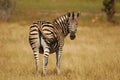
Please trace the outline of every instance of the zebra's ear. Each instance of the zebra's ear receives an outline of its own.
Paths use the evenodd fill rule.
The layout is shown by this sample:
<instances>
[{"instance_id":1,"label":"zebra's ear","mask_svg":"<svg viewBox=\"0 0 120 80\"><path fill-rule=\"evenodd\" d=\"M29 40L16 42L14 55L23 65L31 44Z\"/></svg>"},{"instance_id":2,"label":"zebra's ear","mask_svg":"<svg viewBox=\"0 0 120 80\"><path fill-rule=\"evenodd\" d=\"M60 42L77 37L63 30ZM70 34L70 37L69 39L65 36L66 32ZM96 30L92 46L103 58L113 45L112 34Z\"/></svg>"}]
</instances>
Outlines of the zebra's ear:
<instances>
[{"instance_id":1,"label":"zebra's ear","mask_svg":"<svg viewBox=\"0 0 120 80\"><path fill-rule=\"evenodd\" d=\"M70 12L69 13L68 11L67 16L70 17Z\"/></svg>"},{"instance_id":2,"label":"zebra's ear","mask_svg":"<svg viewBox=\"0 0 120 80\"><path fill-rule=\"evenodd\" d=\"M80 16L80 12L78 12L77 15L78 18Z\"/></svg>"}]
</instances>

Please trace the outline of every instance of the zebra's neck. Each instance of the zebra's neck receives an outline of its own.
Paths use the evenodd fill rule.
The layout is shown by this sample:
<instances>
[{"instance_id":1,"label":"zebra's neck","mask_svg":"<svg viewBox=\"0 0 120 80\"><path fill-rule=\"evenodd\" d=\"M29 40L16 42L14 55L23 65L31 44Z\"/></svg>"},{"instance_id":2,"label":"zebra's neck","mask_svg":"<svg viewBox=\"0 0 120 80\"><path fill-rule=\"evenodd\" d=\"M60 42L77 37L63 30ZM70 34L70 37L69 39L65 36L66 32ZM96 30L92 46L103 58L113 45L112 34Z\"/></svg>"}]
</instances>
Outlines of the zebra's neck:
<instances>
[{"instance_id":1,"label":"zebra's neck","mask_svg":"<svg viewBox=\"0 0 120 80\"><path fill-rule=\"evenodd\" d=\"M65 37L68 35L69 31L67 20L68 20L68 16L66 15L62 15L64 16L61 16L57 18L53 21L54 26L59 29L61 30L61 34Z\"/></svg>"}]
</instances>

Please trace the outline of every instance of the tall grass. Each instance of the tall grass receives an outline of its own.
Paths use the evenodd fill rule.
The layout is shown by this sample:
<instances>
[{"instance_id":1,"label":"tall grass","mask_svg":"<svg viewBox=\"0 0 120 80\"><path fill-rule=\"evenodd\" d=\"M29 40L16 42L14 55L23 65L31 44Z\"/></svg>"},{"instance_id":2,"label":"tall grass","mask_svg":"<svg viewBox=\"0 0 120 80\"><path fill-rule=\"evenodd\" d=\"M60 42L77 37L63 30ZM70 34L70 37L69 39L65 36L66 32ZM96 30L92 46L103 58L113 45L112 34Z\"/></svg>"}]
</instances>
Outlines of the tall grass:
<instances>
[{"instance_id":1,"label":"tall grass","mask_svg":"<svg viewBox=\"0 0 120 80\"><path fill-rule=\"evenodd\" d=\"M13 24L1 24L0 31L0 80L33 80L37 79L56 80L62 80L60 79L67 80L119 80L120 78L120 51L119 46L120 48L119 40L120 42L120 38L119 36L120 32L120 28L117 26L113 26L109 25L109 27L106 27L108 24L101 26L100 25L96 27L91 27L85 26L87 27L81 27L81 25L78 29L77 37L74 41L70 41L69 36L67 37L65 41L65 45L63 49L63 53L61 61L61 74L59 75L56 74L55 59L55 54L51 54L49 57L49 63L47 67L47 76L45 77L41 77L42 63L42 55L40 55L40 72L38 77L35 76L35 67L33 55L32 51L29 45L28 40L29 26L21 24L15 23Z\"/></svg>"}]
</instances>

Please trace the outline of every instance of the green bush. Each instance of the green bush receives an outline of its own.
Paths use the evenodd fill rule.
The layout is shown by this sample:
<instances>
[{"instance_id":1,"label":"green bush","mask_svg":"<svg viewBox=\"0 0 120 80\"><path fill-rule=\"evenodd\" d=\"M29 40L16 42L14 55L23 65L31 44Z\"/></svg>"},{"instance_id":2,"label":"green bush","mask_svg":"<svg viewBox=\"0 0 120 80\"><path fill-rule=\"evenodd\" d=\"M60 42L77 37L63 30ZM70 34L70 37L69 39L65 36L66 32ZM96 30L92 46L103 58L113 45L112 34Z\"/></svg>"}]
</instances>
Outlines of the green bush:
<instances>
[{"instance_id":1,"label":"green bush","mask_svg":"<svg viewBox=\"0 0 120 80\"><path fill-rule=\"evenodd\" d=\"M108 21L113 22L114 22L113 19L113 17L115 13L115 0L103 0L103 7L104 5L103 11L106 12L107 18Z\"/></svg>"}]
</instances>

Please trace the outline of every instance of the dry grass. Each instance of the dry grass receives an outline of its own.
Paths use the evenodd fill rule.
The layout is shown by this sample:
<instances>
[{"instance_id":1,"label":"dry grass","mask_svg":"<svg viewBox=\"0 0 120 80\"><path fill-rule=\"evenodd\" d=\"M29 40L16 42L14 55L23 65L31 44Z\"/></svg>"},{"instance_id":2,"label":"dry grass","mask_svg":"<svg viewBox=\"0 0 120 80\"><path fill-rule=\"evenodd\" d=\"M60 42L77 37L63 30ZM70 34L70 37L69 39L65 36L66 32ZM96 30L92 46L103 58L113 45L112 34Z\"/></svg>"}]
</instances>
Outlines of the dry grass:
<instances>
[{"instance_id":1,"label":"dry grass","mask_svg":"<svg viewBox=\"0 0 120 80\"><path fill-rule=\"evenodd\" d=\"M59 75L56 74L55 59L55 54L50 55L49 59L49 63L47 67L47 76L42 78L40 74L37 78L35 75L35 68L33 54L28 42L28 36L29 26L22 25L16 24L1 24L0 27L0 80L32 80L39 79L52 80L120 80L120 35L120 28L117 26L112 26L106 27L107 25L106 26L92 27L79 27L76 40L74 41L70 41L68 36L66 40L65 39L65 43L61 64L61 74ZM42 69L42 55L40 55L41 64L40 69Z\"/></svg>"}]
</instances>

